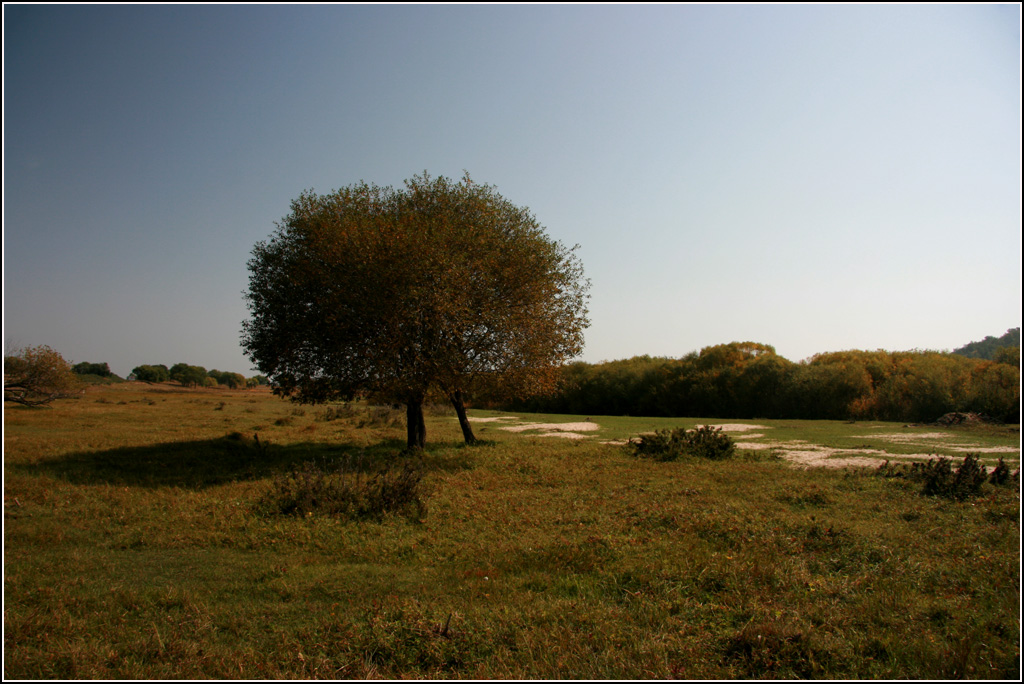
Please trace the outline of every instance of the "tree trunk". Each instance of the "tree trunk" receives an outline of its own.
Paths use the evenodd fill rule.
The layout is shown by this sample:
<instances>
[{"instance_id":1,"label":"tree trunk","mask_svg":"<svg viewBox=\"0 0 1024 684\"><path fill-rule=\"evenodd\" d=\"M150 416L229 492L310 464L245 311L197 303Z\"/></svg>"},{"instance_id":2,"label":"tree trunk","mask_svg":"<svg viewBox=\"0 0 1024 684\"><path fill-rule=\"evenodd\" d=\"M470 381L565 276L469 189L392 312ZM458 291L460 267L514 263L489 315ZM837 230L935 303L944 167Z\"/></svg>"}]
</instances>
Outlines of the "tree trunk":
<instances>
[{"instance_id":1,"label":"tree trunk","mask_svg":"<svg viewBox=\"0 0 1024 684\"><path fill-rule=\"evenodd\" d=\"M466 413L463 395L461 390L456 390L449 395L450 400L456 411L466 444L471 444L475 443L476 439Z\"/></svg>"},{"instance_id":2,"label":"tree trunk","mask_svg":"<svg viewBox=\"0 0 1024 684\"><path fill-rule=\"evenodd\" d=\"M423 412L423 398L416 398L407 400L407 449L411 451L425 448L426 433Z\"/></svg>"}]
</instances>

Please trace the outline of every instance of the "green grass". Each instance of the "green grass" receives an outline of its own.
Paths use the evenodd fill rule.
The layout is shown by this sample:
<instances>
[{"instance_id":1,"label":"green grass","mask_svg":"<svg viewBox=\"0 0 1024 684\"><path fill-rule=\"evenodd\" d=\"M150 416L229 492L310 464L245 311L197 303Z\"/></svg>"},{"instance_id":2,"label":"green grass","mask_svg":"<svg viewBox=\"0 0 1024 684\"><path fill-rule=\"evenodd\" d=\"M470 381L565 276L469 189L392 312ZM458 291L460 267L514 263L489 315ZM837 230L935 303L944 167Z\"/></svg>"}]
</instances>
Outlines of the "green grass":
<instances>
[{"instance_id":1,"label":"green grass","mask_svg":"<svg viewBox=\"0 0 1024 684\"><path fill-rule=\"evenodd\" d=\"M368 471L399 458L405 426L386 410L297 407L261 391L189 390L129 383L90 388L85 397L38 410L4 407L5 678L404 678L690 678L1020 678L1020 491L986 485L982 496L960 503L922 496L916 482L875 476L871 470L801 469L755 452L715 462L637 460L628 448L600 443L656 429L720 422L746 422L770 426L763 439L807 441L836 447L904 447L864 434L935 433L937 428L821 422L726 421L589 417L603 427L583 441L504 432L493 423L477 423L480 446L464 447L455 417L442 411L427 417L428 449L423 458L426 516L343 522L328 516L272 516L255 510L277 474L306 462L330 463L357 457ZM1017 444L1019 433L956 431L930 443ZM575 422L588 416L517 416L538 422Z\"/></svg>"}]
</instances>

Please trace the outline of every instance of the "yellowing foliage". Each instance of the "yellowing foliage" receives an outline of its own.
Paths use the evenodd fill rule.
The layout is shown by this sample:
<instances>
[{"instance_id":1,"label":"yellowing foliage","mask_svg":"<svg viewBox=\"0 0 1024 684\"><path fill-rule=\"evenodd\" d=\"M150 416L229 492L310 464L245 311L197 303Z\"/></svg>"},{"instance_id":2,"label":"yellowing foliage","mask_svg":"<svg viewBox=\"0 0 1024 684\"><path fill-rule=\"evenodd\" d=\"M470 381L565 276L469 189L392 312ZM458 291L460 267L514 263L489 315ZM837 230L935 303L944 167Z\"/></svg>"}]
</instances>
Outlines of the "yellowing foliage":
<instances>
[{"instance_id":1,"label":"yellowing foliage","mask_svg":"<svg viewBox=\"0 0 1024 684\"><path fill-rule=\"evenodd\" d=\"M20 350L4 358L4 400L28 406L43 406L57 399L75 396L82 392L82 383L71 366L58 352L47 346L41 345Z\"/></svg>"},{"instance_id":2,"label":"yellowing foliage","mask_svg":"<svg viewBox=\"0 0 1024 684\"><path fill-rule=\"evenodd\" d=\"M246 296L252 318L244 323L243 348L280 393L308 402L366 394L408 406L409 447L423 446L422 404L431 390L449 397L459 414L467 441L473 439L462 407L465 393L483 387L496 394L529 394L553 390L560 366L582 351L588 284L574 251L549 238L528 209L511 204L489 186L474 183L467 174L459 183L425 174L407 181L403 191L361 183L323 196L308 191L292 203L292 210L269 240L256 245L250 263L250 287Z\"/></svg>"}]
</instances>

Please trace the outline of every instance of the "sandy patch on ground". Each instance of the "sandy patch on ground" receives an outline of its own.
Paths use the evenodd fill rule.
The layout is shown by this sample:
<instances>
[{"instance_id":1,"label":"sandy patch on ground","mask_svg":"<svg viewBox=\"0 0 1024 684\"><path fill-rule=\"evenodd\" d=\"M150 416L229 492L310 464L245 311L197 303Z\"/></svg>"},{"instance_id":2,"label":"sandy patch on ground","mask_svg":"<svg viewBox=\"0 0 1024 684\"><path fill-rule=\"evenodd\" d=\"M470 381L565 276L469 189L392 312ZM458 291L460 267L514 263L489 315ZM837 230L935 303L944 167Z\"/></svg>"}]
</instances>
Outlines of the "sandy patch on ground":
<instances>
[{"instance_id":1,"label":"sandy patch on ground","mask_svg":"<svg viewBox=\"0 0 1024 684\"><path fill-rule=\"evenodd\" d=\"M578 433L595 431L600 429L600 424L589 421L570 423L542 423L530 422L505 426L498 426L499 429L517 433L532 430L541 430L545 432L535 436L576 438L580 439L589 437ZM521 419L514 416L498 416L500 417L469 418L470 422L487 423L501 421L517 421Z\"/></svg>"},{"instance_id":2,"label":"sandy patch on ground","mask_svg":"<svg viewBox=\"0 0 1024 684\"><path fill-rule=\"evenodd\" d=\"M934 432L936 433L900 433L886 434L864 435L861 437L873 439L880 439L893 442L912 442L918 440L941 439L950 437L945 433Z\"/></svg>"},{"instance_id":3,"label":"sandy patch on ground","mask_svg":"<svg viewBox=\"0 0 1024 684\"><path fill-rule=\"evenodd\" d=\"M736 443L738 448L750 450L777 450L781 457L799 467L820 467L839 468L849 466L862 466L871 467L879 465L888 458L897 458L881 450L871 449L839 449L815 445L800 441L785 442ZM862 456L858 454L876 454L879 456Z\"/></svg>"},{"instance_id":4,"label":"sandy patch on ground","mask_svg":"<svg viewBox=\"0 0 1024 684\"><path fill-rule=\"evenodd\" d=\"M937 456L933 453L892 454L883 450L863 448L841 449L815 445L799 441L790 442L737 442L737 448L749 450L777 450L781 457L799 467L822 467L837 468L851 466L877 467L887 460L928 460ZM994 447L993 449L1008 449L1015 452L1014 448Z\"/></svg>"},{"instance_id":5,"label":"sandy patch on ground","mask_svg":"<svg viewBox=\"0 0 1024 684\"><path fill-rule=\"evenodd\" d=\"M896 443L915 445L919 444L918 440L931 440L949 438L948 434L937 432L932 433L917 433L905 434L901 433L874 435L867 435L863 437L878 439ZM962 453L1019 453L1019 448L1008 446L986 447L978 445L963 444L957 445L946 444L943 448Z\"/></svg>"},{"instance_id":6,"label":"sandy patch on ground","mask_svg":"<svg viewBox=\"0 0 1024 684\"><path fill-rule=\"evenodd\" d=\"M707 427L719 429L725 432L743 432L751 430L765 429L769 429L767 426L750 424L734 424L726 423L724 424L712 424L704 426L695 426L698 427Z\"/></svg>"},{"instance_id":7,"label":"sandy patch on ground","mask_svg":"<svg viewBox=\"0 0 1024 684\"><path fill-rule=\"evenodd\" d=\"M881 464L884 459L852 456L848 457L834 457L835 451L827 448L823 448L819 450L787 451L783 454L784 458L795 466L807 468L815 467L838 468L852 466L873 467Z\"/></svg>"},{"instance_id":8,"label":"sandy patch on ground","mask_svg":"<svg viewBox=\"0 0 1024 684\"><path fill-rule=\"evenodd\" d=\"M543 430L548 432L547 436L552 436L558 433L571 432L588 432L600 429L600 425L593 422L577 422L575 423L526 423L518 425L501 427L499 429L517 433L529 430Z\"/></svg>"},{"instance_id":9,"label":"sandy patch on ground","mask_svg":"<svg viewBox=\"0 0 1024 684\"><path fill-rule=\"evenodd\" d=\"M556 432L552 432L542 433L535 436L544 437L554 437L576 439L589 439L590 435L585 435L577 432L565 431L566 432L560 431Z\"/></svg>"}]
</instances>

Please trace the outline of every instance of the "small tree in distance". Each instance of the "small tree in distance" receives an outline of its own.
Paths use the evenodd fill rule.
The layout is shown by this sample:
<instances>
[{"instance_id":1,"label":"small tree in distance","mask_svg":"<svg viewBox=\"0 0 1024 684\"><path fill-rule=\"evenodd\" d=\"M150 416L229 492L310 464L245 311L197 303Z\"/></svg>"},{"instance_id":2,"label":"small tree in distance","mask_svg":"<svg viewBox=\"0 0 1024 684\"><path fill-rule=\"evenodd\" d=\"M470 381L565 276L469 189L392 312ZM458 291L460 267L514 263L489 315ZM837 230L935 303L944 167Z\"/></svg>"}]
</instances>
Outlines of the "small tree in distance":
<instances>
[{"instance_id":1,"label":"small tree in distance","mask_svg":"<svg viewBox=\"0 0 1024 684\"><path fill-rule=\"evenodd\" d=\"M200 366L195 366L183 363L178 363L169 368L169 376L171 380L176 381L187 387L204 387L208 376L206 369Z\"/></svg>"},{"instance_id":2,"label":"small tree in distance","mask_svg":"<svg viewBox=\"0 0 1024 684\"><path fill-rule=\"evenodd\" d=\"M79 395L83 390L81 381L69 363L58 352L47 346L44 345L17 350L4 358L4 400L28 406L37 407L46 405L57 399L73 397Z\"/></svg>"},{"instance_id":3,"label":"small tree in distance","mask_svg":"<svg viewBox=\"0 0 1024 684\"><path fill-rule=\"evenodd\" d=\"M423 403L430 391L442 392L454 405L467 443L475 439L465 414L465 395L480 386L509 394L533 394L553 389L559 366L580 353L588 321L585 305L589 286L575 252L550 239L528 209L511 204L489 186L474 183L467 174L460 183L424 174L407 181L404 191L361 183L323 196L308 191L292 202L292 210L268 241L257 243L250 261L250 287L245 296L252 318L243 323L242 345L257 368L269 377L276 393L304 402L318 402L367 394L406 405L408 448L424 447Z\"/></svg>"},{"instance_id":4,"label":"small tree in distance","mask_svg":"<svg viewBox=\"0 0 1024 684\"><path fill-rule=\"evenodd\" d=\"M208 372L208 376L216 381L218 385L226 386L233 389L245 388L247 383L246 378L241 374L224 371L224 372L215 369Z\"/></svg>"},{"instance_id":5,"label":"small tree in distance","mask_svg":"<svg viewBox=\"0 0 1024 684\"><path fill-rule=\"evenodd\" d=\"M113 374L109 367L109 363L98 363L82 362L74 365L72 368L75 373L81 375L94 375L102 377L111 377Z\"/></svg>"},{"instance_id":6,"label":"small tree in distance","mask_svg":"<svg viewBox=\"0 0 1024 684\"><path fill-rule=\"evenodd\" d=\"M166 365L160 364L153 365L151 364L143 364L132 369L131 375L135 380L148 383L158 383L170 380L170 372Z\"/></svg>"}]
</instances>

